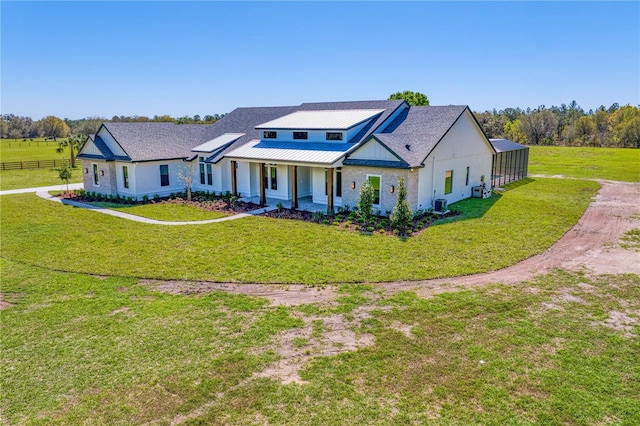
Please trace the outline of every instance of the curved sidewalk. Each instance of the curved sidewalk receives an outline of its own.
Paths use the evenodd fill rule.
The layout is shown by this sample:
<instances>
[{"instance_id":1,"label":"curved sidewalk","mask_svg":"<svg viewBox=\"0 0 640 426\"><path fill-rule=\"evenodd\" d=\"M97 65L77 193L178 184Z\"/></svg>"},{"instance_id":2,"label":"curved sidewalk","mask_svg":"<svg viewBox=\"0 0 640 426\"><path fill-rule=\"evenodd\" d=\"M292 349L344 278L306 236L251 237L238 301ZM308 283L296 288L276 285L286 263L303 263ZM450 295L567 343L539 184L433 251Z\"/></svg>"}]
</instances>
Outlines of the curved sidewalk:
<instances>
[{"instance_id":1,"label":"curved sidewalk","mask_svg":"<svg viewBox=\"0 0 640 426\"><path fill-rule=\"evenodd\" d=\"M246 213L242 213L216 219L197 221L183 221L177 222L156 220L114 210L91 205L89 204L58 198L49 194L47 190L43 190L43 188L39 188L40 190L36 191L36 195L47 200L57 202L79 208L82 208L120 218L142 223L173 226L182 225L194 225L216 223L248 217L260 214L275 209L272 207L261 208ZM34 192L32 191L24 191L27 192Z\"/></svg>"},{"instance_id":2,"label":"curved sidewalk","mask_svg":"<svg viewBox=\"0 0 640 426\"><path fill-rule=\"evenodd\" d=\"M67 190L67 184L60 184L62 185L46 186L36 187L7 190L0 191L0 195L6 195L27 193L44 191L45 192L50 191L54 191L58 190L63 191ZM69 184L68 187L69 190L79 189L83 189L83 183L75 183L73 184Z\"/></svg>"}]
</instances>

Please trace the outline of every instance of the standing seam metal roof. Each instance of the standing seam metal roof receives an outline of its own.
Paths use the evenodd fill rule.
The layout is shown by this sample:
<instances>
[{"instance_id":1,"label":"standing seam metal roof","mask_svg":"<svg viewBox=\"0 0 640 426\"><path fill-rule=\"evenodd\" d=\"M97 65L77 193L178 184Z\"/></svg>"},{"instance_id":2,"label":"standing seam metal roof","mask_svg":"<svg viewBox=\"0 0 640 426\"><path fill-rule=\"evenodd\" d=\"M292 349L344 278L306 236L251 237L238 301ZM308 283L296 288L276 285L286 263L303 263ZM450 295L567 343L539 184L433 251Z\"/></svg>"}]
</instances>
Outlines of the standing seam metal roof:
<instances>
[{"instance_id":1,"label":"standing seam metal roof","mask_svg":"<svg viewBox=\"0 0 640 426\"><path fill-rule=\"evenodd\" d=\"M524 145L520 144L507 139L489 139L497 153L508 151L519 150L524 149L528 149L528 147Z\"/></svg>"}]
</instances>

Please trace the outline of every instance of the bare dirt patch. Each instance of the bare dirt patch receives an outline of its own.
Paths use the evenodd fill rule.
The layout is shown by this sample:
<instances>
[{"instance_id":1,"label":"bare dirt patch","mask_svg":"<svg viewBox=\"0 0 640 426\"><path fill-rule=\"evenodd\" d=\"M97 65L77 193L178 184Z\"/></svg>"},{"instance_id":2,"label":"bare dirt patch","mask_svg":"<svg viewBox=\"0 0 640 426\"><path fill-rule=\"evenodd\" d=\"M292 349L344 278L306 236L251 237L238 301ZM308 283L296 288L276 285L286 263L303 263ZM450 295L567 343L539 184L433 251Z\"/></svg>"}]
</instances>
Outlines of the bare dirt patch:
<instances>
[{"instance_id":1,"label":"bare dirt patch","mask_svg":"<svg viewBox=\"0 0 640 426\"><path fill-rule=\"evenodd\" d=\"M259 351L273 350L280 356L279 360L261 372L255 374L254 377L264 377L279 380L284 384L293 383L304 383L299 374L300 370L312 359L319 356L331 356L341 353L352 351L375 344L374 335L367 333L357 333L356 329L361 326L362 321L371 317L371 311L387 309L368 305L357 308L347 315L337 314L326 316L313 316L303 317L304 327L287 330L279 334L275 344L259 349Z\"/></svg>"},{"instance_id":2,"label":"bare dirt patch","mask_svg":"<svg viewBox=\"0 0 640 426\"><path fill-rule=\"evenodd\" d=\"M602 321L593 322L590 324L607 327L615 330L622 331L624 336L630 338L635 336L632 331L635 327L640 325L640 310L623 311L623 312L613 310L608 313L609 317Z\"/></svg>"},{"instance_id":3,"label":"bare dirt patch","mask_svg":"<svg viewBox=\"0 0 640 426\"><path fill-rule=\"evenodd\" d=\"M317 303L334 300L336 296L331 286L320 286L316 287L301 285L275 285L253 284L225 283L204 282L172 281L140 280L139 283L150 287L156 291L179 295L192 295L205 294L217 291L223 291L234 294L241 294L265 298L269 300L274 305L295 306L305 304Z\"/></svg>"}]
</instances>

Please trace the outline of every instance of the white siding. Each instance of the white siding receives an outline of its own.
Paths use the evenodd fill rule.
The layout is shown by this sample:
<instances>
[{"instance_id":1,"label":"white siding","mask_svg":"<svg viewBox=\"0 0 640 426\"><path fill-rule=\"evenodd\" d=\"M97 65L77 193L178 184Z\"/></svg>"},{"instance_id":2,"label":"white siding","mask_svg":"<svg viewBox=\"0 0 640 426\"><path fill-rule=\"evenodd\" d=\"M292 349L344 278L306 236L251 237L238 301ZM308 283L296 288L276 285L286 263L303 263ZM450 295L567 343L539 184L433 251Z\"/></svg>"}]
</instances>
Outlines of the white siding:
<instances>
[{"instance_id":1,"label":"white siding","mask_svg":"<svg viewBox=\"0 0 640 426\"><path fill-rule=\"evenodd\" d=\"M254 168L258 167L257 163L252 163L239 161L237 164L236 174L237 180L237 190L241 195L243 197L260 195L257 191L259 189L253 181L255 181L255 172ZM252 187L256 189L252 192Z\"/></svg>"},{"instance_id":2,"label":"white siding","mask_svg":"<svg viewBox=\"0 0 640 426\"><path fill-rule=\"evenodd\" d=\"M114 155L119 156L128 156L107 130L103 127L98 134L108 147Z\"/></svg>"},{"instance_id":3,"label":"white siding","mask_svg":"<svg viewBox=\"0 0 640 426\"><path fill-rule=\"evenodd\" d=\"M481 184L481 177L485 176L485 181L489 184L493 151L489 143L482 134L468 111L462 115L427 158L425 162L425 168L420 171L418 204L419 208L429 208L433 206L433 200L443 198L452 203L471 196L471 188ZM453 185L451 194L444 194L445 186L445 173L449 170L453 170ZM469 184L466 185L466 167L470 168Z\"/></svg>"},{"instance_id":4,"label":"white siding","mask_svg":"<svg viewBox=\"0 0 640 426\"><path fill-rule=\"evenodd\" d=\"M103 156L102 152L98 149L94 142L90 140L88 140L85 145L84 145L81 153L84 154L92 155L96 155Z\"/></svg>"},{"instance_id":5,"label":"white siding","mask_svg":"<svg viewBox=\"0 0 640 426\"><path fill-rule=\"evenodd\" d=\"M178 168L187 166L188 164L181 160L172 160L170 161L159 161L139 163L135 163L135 167L130 170L129 175L130 180L135 180L135 194L140 198L145 195L152 197L156 194L160 196L166 196L174 192L180 192L185 190L185 184L178 179ZM169 165L169 186L161 186L160 177L160 165ZM121 170L117 170L119 174L118 178L122 180Z\"/></svg>"},{"instance_id":6,"label":"white siding","mask_svg":"<svg viewBox=\"0 0 640 426\"><path fill-rule=\"evenodd\" d=\"M298 190L298 198L307 197L312 195L312 176L311 172L312 168L303 166L299 166L297 170Z\"/></svg>"},{"instance_id":7,"label":"white siding","mask_svg":"<svg viewBox=\"0 0 640 426\"><path fill-rule=\"evenodd\" d=\"M399 162L397 157L396 157L377 141L375 139L371 138L349 156L350 159L373 160L377 160L392 161Z\"/></svg>"},{"instance_id":8,"label":"white siding","mask_svg":"<svg viewBox=\"0 0 640 426\"><path fill-rule=\"evenodd\" d=\"M118 194L126 196L137 196L136 187L136 175L135 171L136 165L135 163L115 162L115 172L116 176L117 190ZM128 174L129 188L124 188L124 182L123 167L128 167Z\"/></svg>"}]
</instances>

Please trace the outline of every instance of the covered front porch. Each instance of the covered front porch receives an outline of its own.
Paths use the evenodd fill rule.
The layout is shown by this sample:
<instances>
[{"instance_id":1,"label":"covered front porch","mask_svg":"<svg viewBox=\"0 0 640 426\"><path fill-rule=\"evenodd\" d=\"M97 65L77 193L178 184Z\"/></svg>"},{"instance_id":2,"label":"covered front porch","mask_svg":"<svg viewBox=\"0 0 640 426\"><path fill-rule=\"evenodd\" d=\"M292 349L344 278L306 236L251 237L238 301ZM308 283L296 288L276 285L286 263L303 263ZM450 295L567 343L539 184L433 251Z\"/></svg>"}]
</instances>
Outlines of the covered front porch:
<instances>
[{"instance_id":1,"label":"covered front porch","mask_svg":"<svg viewBox=\"0 0 640 426\"><path fill-rule=\"evenodd\" d=\"M281 203L288 208L312 211L322 211L331 212L342 204L341 194L342 190L341 167L327 167L312 165L274 163L260 162L247 162L231 160L231 192L243 200L266 206L276 205Z\"/></svg>"},{"instance_id":2,"label":"covered front porch","mask_svg":"<svg viewBox=\"0 0 640 426\"><path fill-rule=\"evenodd\" d=\"M298 206L296 210L311 212L321 212L326 213L328 209L326 204L314 203L311 196L303 197L298 199ZM282 203L283 207L288 208L293 208L292 200L284 200L270 199L268 198L263 206L269 209L275 209L279 203ZM259 195L254 197L245 197L239 198L239 201L249 202L256 204L260 204L260 199Z\"/></svg>"}]
</instances>

